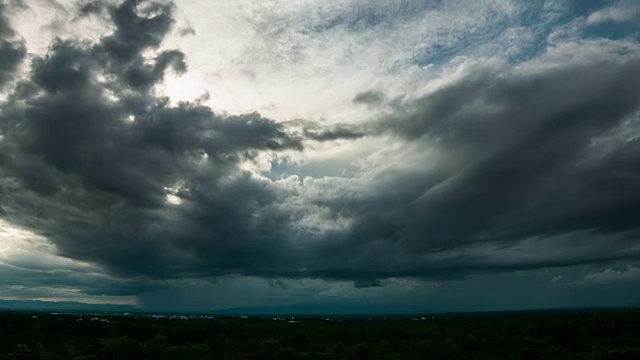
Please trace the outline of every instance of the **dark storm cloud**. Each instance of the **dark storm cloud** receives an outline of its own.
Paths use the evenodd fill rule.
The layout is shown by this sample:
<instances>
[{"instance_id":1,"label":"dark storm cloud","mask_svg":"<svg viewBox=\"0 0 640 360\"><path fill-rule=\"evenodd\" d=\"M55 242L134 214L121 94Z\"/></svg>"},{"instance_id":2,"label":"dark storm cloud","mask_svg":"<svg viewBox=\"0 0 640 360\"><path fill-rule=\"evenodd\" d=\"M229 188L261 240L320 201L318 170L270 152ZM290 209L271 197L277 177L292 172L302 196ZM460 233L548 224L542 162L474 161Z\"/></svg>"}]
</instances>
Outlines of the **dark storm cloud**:
<instances>
[{"instance_id":1,"label":"dark storm cloud","mask_svg":"<svg viewBox=\"0 0 640 360\"><path fill-rule=\"evenodd\" d=\"M401 121L390 120L387 124L403 136L437 144L438 148L456 155L451 159L459 164L451 175L424 191L413 204L412 210L425 215L415 219L415 226L426 231L439 234L443 246L479 236L500 238L500 232L510 236L545 235L592 228L608 231L635 229L637 225L629 218L631 209L640 201L639 174L633 166L618 157L638 157L634 141L621 143L618 149L596 163L584 158L590 152L597 151L597 147L590 147L592 140L610 131L640 108L640 58L624 63L597 63L558 69L528 76L521 76L480 70L468 78L416 103L414 111ZM420 231L416 235L416 240L426 234ZM420 241L418 246L434 246Z\"/></svg>"},{"instance_id":2,"label":"dark storm cloud","mask_svg":"<svg viewBox=\"0 0 640 360\"><path fill-rule=\"evenodd\" d=\"M385 98L384 93L377 91L367 91L358 94L354 97L353 102L356 103L360 103L372 105L378 104L382 102Z\"/></svg>"},{"instance_id":3,"label":"dark storm cloud","mask_svg":"<svg viewBox=\"0 0 640 360\"><path fill-rule=\"evenodd\" d=\"M298 134L302 139L320 142L332 141L341 139L350 140L358 139L366 136L369 130L361 127L363 126L355 126L348 124L328 125L321 122L298 119L283 122L283 124L291 130L297 130Z\"/></svg>"},{"instance_id":4,"label":"dark storm cloud","mask_svg":"<svg viewBox=\"0 0 640 360\"><path fill-rule=\"evenodd\" d=\"M427 149L434 155L422 163L407 159L407 164L385 165L361 191L333 191L329 188L313 204L329 209L332 216L352 219L354 223L345 230L324 233L324 242L308 244L313 255L304 261L305 272L282 274L286 276L311 276L337 280L353 280L357 287L377 286L383 278L404 276L434 279L456 279L471 274L602 263L640 258L640 228L635 211L640 205L640 173L634 165L640 158L637 135L640 131L640 59L632 58L625 61L596 62L523 70L504 65L479 65L468 69L467 75L417 100L392 102L392 114L370 124L368 133L394 137L414 149Z\"/></svg>"},{"instance_id":5,"label":"dark storm cloud","mask_svg":"<svg viewBox=\"0 0 640 360\"><path fill-rule=\"evenodd\" d=\"M330 141L342 139L355 139L362 138L366 133L344 126L338 126L332 129L320 129L312 130L308 129L304 131L305 138L317 141Z\"/></svg>"},{"instance_id":6,"label":"dark storm cloud","mask_svg":"<svg viewBox=\"0 0 640 360\"><path fill-rule=\"evenodd\" d=\"M395 114L377 122L374 131L397 135L413 143L419 143L439 154L425 169L393 174L381 173L376 195L366 197L326 199L324 205L355 219L349 241L325 254L343 259L363 259L358 269L367 268L388 274L423 276L553 266L606 261L618 258L637 258L640 227L635 213L640 203L640 173L634 163L640 159L637 134L640 130L634 116L640 107L640 58L620 63L614 61L570 65L521 73L506 66L479 66L468 71L468 75L418 100L395 105ZM552 239L543 243L549 254L517 259L518 247L524 240L533 238ZM627 138L601 145L598 140L618 131L623 125L631 129ZM489 259L488 254L479 250L483 244L515 260ZM438 261L420 261L420 255L444 254ZM553 250L554 244L563 249L560 254ZM398 262L389 262L395 252ZM344 274L352 270L350 266L344 266ZM583 238L575 241L576 234Z\"/></svg>"},{"instance_id":7,"label":"dark storm cloud","mask_svg":"<svg viewBox=\"0 0 640 360\"><path fill-rule=\"evenodd\" d=\"M117 30L94 44L57 39L46 56L32 60L30 79L21 81L0 115L1 147L0 163L3 218L48 236L63 256L98 263L114 273L129 277L144 276L160 278L227 273L261 266L274 260L281 248L278 225L255 217L256 209L273 201L274 195L237 164L256 157L260 151L301 150L301 140L287 133L282 126L257 114L220 117L209 108L189 103L170 106L166 99L154 96L152 89L170 69L179 72L185 71L184 55L176 50L159 52L151 62L142 57L142 51L156 49L173 22L171 5L144 3L142 9L132 0L116 6L99 5L91 8L114 22ZM167 202L167 196L183 199L179 207Z\"/></svg>"},{"instance_id":8,"label":"dark storm cloud","mask_svg":"<svg viewBox=\"0 0 640 360\"><path fill-rule=\"evenodd\" d=\"M0 91L6 84L6 83L12 80L15 72L26 55L26 48L24 44L24 41L19 38L10 25L6 12L9 10L7 5L0 3Z\"/></svg>"}]
</instances>

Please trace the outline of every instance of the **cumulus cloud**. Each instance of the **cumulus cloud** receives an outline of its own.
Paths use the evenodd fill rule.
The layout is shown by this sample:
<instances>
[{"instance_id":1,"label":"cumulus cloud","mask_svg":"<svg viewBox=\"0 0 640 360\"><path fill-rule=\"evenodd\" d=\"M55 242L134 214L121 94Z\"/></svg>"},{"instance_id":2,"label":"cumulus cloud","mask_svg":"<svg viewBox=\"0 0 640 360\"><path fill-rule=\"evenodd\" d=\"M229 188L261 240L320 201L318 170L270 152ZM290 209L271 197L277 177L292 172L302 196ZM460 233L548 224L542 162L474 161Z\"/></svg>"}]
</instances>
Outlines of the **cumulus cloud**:
<instances>
[{"instance_id":1,"label":"cumulus cloud","mask_svg":"<svg viewBox=\"0 0 640 360\"><path fill-rule=\"evenodd\" d=\"M629 21L637 17L640 13L640 4L628 1L626 2L619 2L613 5L594 12L587 17L587 22L590 24L597 24L607 22L624 22Z\"/></svg>"},{"instance_id":2,"label":"cumulus cloud","mask_svg":"<svg viewBox=\"0 0 640 360\"><path fill-rule=\"evenodd\" d=\"M239 167L240 162L252 159L258 152L302 148L300 140L287 134L281 125L255 114L228 117L215 115L210 108L186 103L170 107L166 98L156 96L154 89L168 70L184 71L183 55L177 50L157 51L147 59L142 52L156 50L172 23L173 6L151 3L151 15L141 13L134 1L126 1L116 6L107 6L103 15L115 23L115 31L95 44L59 39L50 48L47 54L32 61L29 77L20 82L3 109L0 127L3 136L1 157L3 206L5 217L16 224L33 229L47 236L64 256L99 263L119 273L161 276L207 268L211 258L219 258L224 273L249 263L260 251L272 247L268 240L277 238L274 230L256 230L271 225L256 220L260 205L273 197L264 184ZM182 206L173 206L167 196L183 199Z\"/></svg>"},{"instance_id":3,"label":"cumulus cloud","mask_svg":"<svg viewBox=\"0 0 640 360\"><path fill-rule=\"evenodd\" d=\"M608 268L601 272L593 273L589 274L584 277L582 281L586 283L593 283L602 284L624 282L632 282L640 280L640 268L637 267L627 266L627 268L619 271Z\"/></svg>"}]
</instances>

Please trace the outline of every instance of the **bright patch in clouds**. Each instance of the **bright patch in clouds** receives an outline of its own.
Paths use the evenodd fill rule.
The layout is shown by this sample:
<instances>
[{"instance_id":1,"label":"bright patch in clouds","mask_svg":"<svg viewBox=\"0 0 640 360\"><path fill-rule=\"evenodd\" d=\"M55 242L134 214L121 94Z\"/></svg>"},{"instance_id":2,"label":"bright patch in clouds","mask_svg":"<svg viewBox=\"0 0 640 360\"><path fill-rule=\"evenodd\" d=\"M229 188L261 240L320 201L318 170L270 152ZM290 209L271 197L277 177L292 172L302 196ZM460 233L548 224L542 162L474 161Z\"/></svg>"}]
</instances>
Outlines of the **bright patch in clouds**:
<instances>
[{"instance_id":1,"label":"bright patch in clouds","mask_svg":"<svg viewBox=\"0 0 640 360\"><path fill-rule=\"evenodd\" d=\"M200 76L191 74L187 74L183 75L170 75L164 82L164 91L174 103L193 101L201 101L206 104L209 97L209 91L210 93L209 85ZM228 104L229 107L233 107L233 104Z\"/></svg>"},{"instance_id":2,"label":"bright patch in clouds","mask_svg":"<svg viewBox=\"0 0 640 360\"><path fill-rule=\"evenodd\" d=\"M54 245L44 237L0 219L0 270L4 275L0 283L0 299L9 300L71 301L93 304L135 304L135 298L130 296L91 296L86 294L86 288L69 286L73 281L64 286L66 276L80 274L90 278L105 278L99 274L102 270L94 265L86 262L64 257L58 255ZM42 279L44 284L38 284L38 279Z\"/></svg>"}]
</instances>

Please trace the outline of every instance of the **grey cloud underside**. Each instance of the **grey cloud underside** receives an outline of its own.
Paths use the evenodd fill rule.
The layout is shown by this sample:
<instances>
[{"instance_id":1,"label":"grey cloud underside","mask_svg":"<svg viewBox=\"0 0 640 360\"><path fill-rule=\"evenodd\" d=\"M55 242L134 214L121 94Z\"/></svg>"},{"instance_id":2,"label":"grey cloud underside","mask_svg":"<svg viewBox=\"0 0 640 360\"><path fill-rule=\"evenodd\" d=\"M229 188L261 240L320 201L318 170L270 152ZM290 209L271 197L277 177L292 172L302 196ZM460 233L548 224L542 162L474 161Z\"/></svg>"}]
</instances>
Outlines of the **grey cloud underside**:
<instances>
[{"instance_id":1,"label":"grey cloud underside","mask_svg":"<svg viewBox=\"0 0 640 360\"><path fill-rule=\"evenodd\" d=\"M376 91L366 91L356 95L353 100L354 103L359 103L373 105L381 103L384 99L384 95L382 92Z\"/></svg>"},{"instance_id":2,"label":"grey cloud underside","mask_svg":"<svg viewBox=\"0 0 640 360\"><path fill-rule=\"evenodd\" d=\"M631 163L630 158L638 159L637 126L629 138L618 140L605 155L593 141L613 131L637 112L640 104L640 59L633 59L625 63L596 63L584 66L575 65L529 76L478 69L473 76L415 104L415 112L406 116L400 127L392 126L403 135L438 142L438 148L455 155L448 158L456 168L447 178L422 193L415 202L414 210L425 215L415 219L415 227L443 234L443 247L456 239L483 239L549 235L591 228L611 232L634 229L638 226L632 213L639 201L639 172ZM463 226L448 226L452 219Z\"/></svg>"},{"instance_id":3,"label":"grey cloud underside","mask_svg":"<svg viewBox=\"0 0 640 360\"><path fill-rule=\"evenodd\" d=\"M101 16L115 24L115 31L94 44L57 39L46 56L32 60L29 78L20 81L0 112L0 217L48 236L63 256L99 264L116 277L133 279L126 285L108 282L100 289L88 288L91 293L129 294L150 286L139 279L206 278L230 274L299 278L310 277L353 280L357 286L375 286L385 277L454 278L476 273L600 262L639 257L637 209L640 204L640 146L637 139L640 104L640 59L565 65L525 72L509 65L478 65L461 78L420 99L389 101L386 115L356 128L346 125L329 128L309 123L278 123L255 114L224 116L194 102L172 105L152 91L168 71L186 72L185 56L177 50L160 51L150 60L141 53L156 49L173 25L172 5L149 3L142 14L131 0L115 7L98 2L86 3L79 16ZM364 137L390 138L407 147L430 149L435 155L423 166L382 168L371 178L360 174L350 179L325 178L326 188L317 187L317 196L293 195L290 189L242 170L241 163L266 152L303 151L305 141L355 140ZM321 209L325 221L350 220L347 226L312 232L299 224L304 214ZM355 101L383 105L384 96L364 91ZM178 206L167 201L167 194L182 200Z\"/></svg>"},{"instance_id":4,"label":"grey cloud underside","mask_svg":"<svg viewBox=\"0 0 640 360\"><path fill-rule=\"evenodd\" d=\"M430 278L453 277L474 273L573 265L639 258L639 226L636 212L640 204L640 173L635 165L640 157L638 112L640 108L640 59L634 58L624 62L595 62L521 72L509 66L477 65L461 79L417 100L391 102L392 114L368 125L370 134L398 136L402 141L430 149L435 155L413 169L393 167L378 173L366 196L345 194L319 201L334 213L354 220L341 241L321 249L316 269L325 277L357 279L364 286L377 284L377 279L392 276L410 276Z\"/></svg>"},{"instance_id":5,"label":"grey cloud underside","mask_svg":"<svg viewBox=\"0 0 640 360\"><path fill-rule=\"evenodd\" d=\"M358 199L350 210L357 220L352 229L353 248L364 246L373 239L381 239L408 253L424 254L451 251L491 243L510 256L509 248L524 239L549 237L561 245L563 237L574 238L575 232L590 230L562 254L551 254L546 258L531 257L516 261L504 261L508 268L564 265L623 257L634 258L638 257L638 221L635 213L640 203L640 173L634 164L640 157L637 115L640 103L640 59L632 59L624 63L609 62L567 66L525 75L508 68L475 68L468 76L421 99L396 105L396 114L374 124L375 131L397 134L411 142L430 144L440 154L433 171L394 178L380 187L395 189L394 185L402 184L402 188L377 197ZM472 253L460 257L451 270L457 271L457 264L464 267L501 268L500 260L490 265ZM418 263L405 269L416 274L439 272L438 265ZM623 139L610 139L622 126L631 132ZM591 246L594 235L601 246L596 253L582 250ZM344 207L339 203L330 205L344 212Z\"/></svg>"}]
</instances>

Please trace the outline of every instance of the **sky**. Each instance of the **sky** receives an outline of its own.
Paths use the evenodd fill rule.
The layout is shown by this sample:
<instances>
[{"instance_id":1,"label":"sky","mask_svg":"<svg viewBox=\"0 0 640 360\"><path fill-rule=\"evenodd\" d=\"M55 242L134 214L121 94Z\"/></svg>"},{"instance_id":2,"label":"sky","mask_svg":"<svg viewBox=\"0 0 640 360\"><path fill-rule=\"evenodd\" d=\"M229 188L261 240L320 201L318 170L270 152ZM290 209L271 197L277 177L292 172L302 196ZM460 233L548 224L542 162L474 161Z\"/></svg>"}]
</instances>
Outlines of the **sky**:
<instances>
[{"instance_id":1,"label":"sky","mask_svg":"<svg viewBox=\"0 0 640 360\"><path fill-rule=\"evenodd\" d=\"M133 305L145 310L202 311L242 307L299 306L312 313L315 305L383 312L474 311L640 305L640 49L640 4L636 1L490 0L486 1L354 0L328 1L280 0L119 0L0 0L0 299L58 301Z\"/></svg>"}]
</instances>

